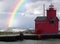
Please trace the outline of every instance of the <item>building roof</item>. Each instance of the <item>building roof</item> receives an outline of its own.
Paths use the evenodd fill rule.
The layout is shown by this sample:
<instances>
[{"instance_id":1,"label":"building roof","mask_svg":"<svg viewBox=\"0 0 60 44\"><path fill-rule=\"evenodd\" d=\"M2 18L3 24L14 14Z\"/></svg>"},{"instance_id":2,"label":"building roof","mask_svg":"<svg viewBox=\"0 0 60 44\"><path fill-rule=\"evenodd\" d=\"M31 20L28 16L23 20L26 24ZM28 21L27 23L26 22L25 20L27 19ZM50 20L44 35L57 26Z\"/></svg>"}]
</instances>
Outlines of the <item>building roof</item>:
<instances>
[{"instance_id":1,"label":"building roof","mask_svg":"<svg viewBox=\"0 0 60 44\"><path fill-rule=\"evenodd\" d=\"M34 20L41 21L46 21L48 18L45 16L41 17L41 16L38 17ZM60 20L56 17L55 17L52 19L50 20L56 20L57 18L58 22Z\"/></svg>"},{"instance_id":2,"label":"building roof","mask_svg":"<svg viewBox=\"0 0 60 44\"><path fill-rule=\"evenodd\" d=\"M37 20L42 21L46 19L46 16L42 16L44 17L38 17L34 20Z\"/></svg>"}]
</instances>

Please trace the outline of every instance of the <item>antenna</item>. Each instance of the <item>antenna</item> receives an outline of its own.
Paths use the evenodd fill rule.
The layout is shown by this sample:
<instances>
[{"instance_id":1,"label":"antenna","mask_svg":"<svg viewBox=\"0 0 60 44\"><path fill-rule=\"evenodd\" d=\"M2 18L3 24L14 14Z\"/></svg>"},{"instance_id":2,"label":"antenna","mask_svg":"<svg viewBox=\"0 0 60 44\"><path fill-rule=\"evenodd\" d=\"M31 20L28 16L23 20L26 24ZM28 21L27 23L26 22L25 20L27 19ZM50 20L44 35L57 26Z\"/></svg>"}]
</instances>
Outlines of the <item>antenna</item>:
<instances>
[{"instance_id":1,"label":"antenna","mask_svg":"<svg viewBox=\"0 0 60 44\"><path fill-rule=\"evenodd\" d=\"M52 0L51 1L51 3L49 7L52 8L54 7Z\"/></svg>"},{"instance_id":2,"label":"antenna","mask_svg":"<svg viewBox=\"0 0 60 44\"><path fill-rule=\"evenodd\" d=\"M53 4L53 1L51 0L51 4Z\"/></svg>"},{"instance_id":3,"label":"antenna","mask_svg":"<svg viewBox=\"0 0 60 44\"><path fill-rule=\"evenodd\" d=\"M45 17L45 4L43 4L43 14Z\"/></svg>"}]
</instances>

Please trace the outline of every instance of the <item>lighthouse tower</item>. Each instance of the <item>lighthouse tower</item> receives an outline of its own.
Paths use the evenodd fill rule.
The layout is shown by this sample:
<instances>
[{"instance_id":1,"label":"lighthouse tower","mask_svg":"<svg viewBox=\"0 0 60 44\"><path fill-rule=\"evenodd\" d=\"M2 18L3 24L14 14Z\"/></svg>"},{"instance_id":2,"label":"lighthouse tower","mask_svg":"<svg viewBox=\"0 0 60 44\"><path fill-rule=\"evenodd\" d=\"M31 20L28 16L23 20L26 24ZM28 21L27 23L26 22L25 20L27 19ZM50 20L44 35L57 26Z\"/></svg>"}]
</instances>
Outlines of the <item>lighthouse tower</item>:
<instances>
[{"instance_id":1,"label":"lighthouse tower","mask_svg":"<svg viewBox=\"0 0 60 44\"><path fill-rule=\"evenodd\" d=\"M51 18L56 17L56 10L54 9L54 5L51 4L49 7L49 10L47 10L47 16L49 19L53 19Z\"/></svg>"},{"instance_id":2,"label":"lighthouse tower","mask_svg":"<svg viewBox=\"0 0 60 44\"><path fill-rule=\"evenodd\" d=\"M35 33L38 34L54 34L58 33L58 28L59 20L56 15L56 10L54 9L54 5L50 4L52 5L50 5L48 10L46 10L47 14L47 16L43 16L43 17L38 16L35 20Z\"/></svg>"}]
</instances>

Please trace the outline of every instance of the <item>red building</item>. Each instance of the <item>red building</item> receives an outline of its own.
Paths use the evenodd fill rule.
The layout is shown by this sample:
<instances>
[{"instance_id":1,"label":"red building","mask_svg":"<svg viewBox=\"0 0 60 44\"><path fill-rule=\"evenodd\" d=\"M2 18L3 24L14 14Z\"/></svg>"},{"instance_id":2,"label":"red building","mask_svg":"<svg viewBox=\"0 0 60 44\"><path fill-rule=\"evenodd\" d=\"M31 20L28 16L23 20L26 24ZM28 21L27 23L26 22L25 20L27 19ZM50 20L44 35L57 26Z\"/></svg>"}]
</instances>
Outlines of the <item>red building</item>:
<instances>
[{"instance_id":1,"label":"red building","mask_svg":"<svg viewBox=\"0 0 60 44\"><path fill-rule=\"evenodd\" d=\"M56 10L55 10L53 5L52 4L50 5L48 10L46 10L47 14L47 16L43 16L43 17L38 16L35 20L35 33L38 34L53 34L58 33L58 28L59 20L56 15Z\"/></svg>"}]
</instances>

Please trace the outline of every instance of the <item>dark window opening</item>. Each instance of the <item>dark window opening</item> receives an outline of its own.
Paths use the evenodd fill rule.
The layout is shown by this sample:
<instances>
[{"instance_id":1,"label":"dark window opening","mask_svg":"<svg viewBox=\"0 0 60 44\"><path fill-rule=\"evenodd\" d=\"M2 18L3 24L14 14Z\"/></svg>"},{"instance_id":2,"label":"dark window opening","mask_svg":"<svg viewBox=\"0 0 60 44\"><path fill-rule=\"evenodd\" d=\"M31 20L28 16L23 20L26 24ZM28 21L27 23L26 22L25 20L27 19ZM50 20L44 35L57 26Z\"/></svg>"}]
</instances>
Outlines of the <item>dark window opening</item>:
<instances>
[{"instance_id":1,"label":"dark window opening","mask_svg":"<svg viewBox=\"0 0 60 44\"><path fill-rule=\"evenodd\" d=\"M51 23L53 24L54 23L54 19L51 19L50 22Z\"/></svg>"},{"instance_id":2,"label":"dark window opening","mask_svg":"<svg viewBox=\"0 0 60 44\"><path fill-rule=\"evenodd\" d=\"M49 22L54 23L53 19L52 21Z\"/></svg>"}]
</instances>

